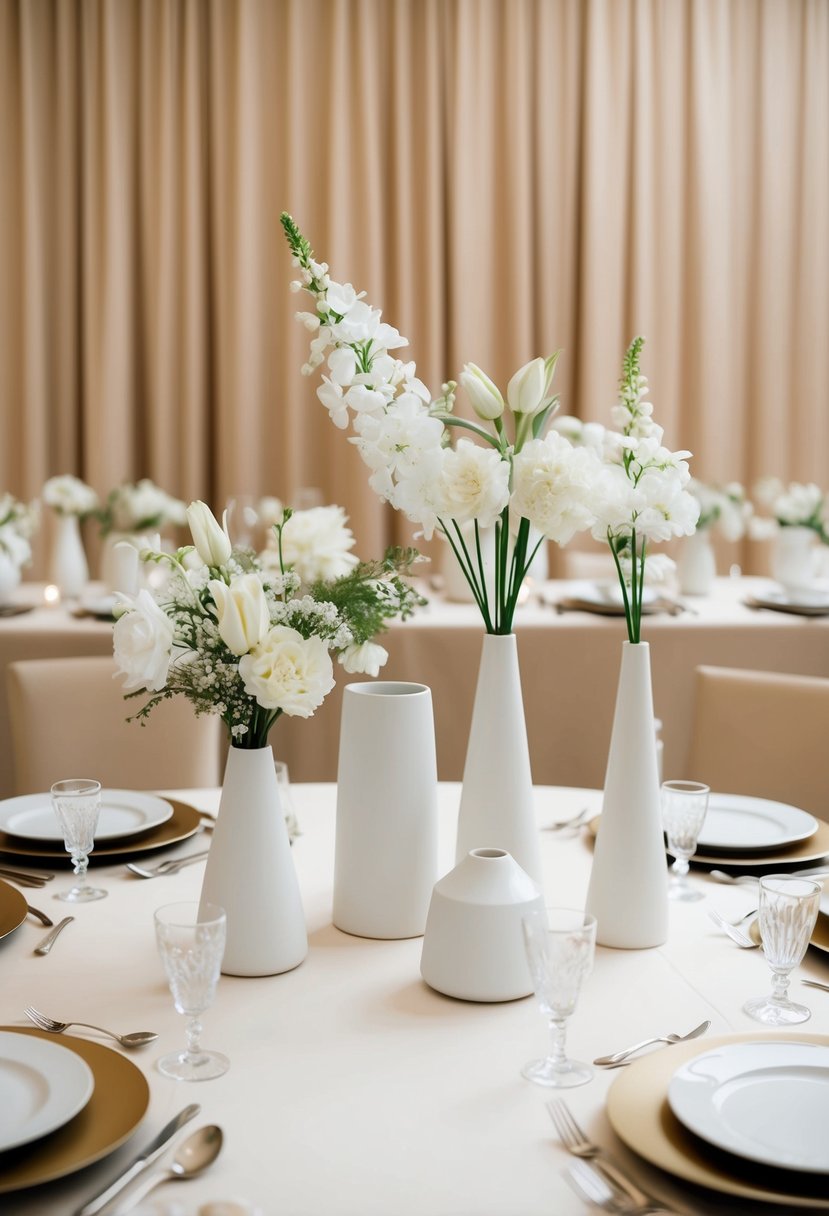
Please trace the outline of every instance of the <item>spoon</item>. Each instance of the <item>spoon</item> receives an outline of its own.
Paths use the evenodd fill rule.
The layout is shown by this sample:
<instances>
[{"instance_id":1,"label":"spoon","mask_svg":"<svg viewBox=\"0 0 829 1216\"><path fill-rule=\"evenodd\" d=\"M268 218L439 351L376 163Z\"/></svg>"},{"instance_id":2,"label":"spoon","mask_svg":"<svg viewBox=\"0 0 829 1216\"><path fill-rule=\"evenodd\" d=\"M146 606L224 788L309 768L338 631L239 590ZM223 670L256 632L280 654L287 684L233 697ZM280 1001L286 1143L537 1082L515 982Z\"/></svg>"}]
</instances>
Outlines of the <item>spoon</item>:
<instances>
[{"instance_id":1,"label":"spoon","mask_svg":"<svg viewBox=\"0 0 829 1216\"><path fill-rule=\"evenodd\" d=\"M606 1067L615 1067L624 1062L632 1055L645 1047L659 1043L664 1043L670 1045L695 1039L705 1033L711 1025L710 1021L706 1020L685 1035L670 1034L665 1036L656 1036L640 1042L628 1048L610 1055L596 1058L593 1062L596 1066Z\"/></svg>"},{"instance_id":2,"label":"spoon","mask_svg":"<svg viewBox=\"0 0 829 1216\"><path fill-rule=\"evenodd\" d=\"M154 1032L134 1032L121 1035L98 1026L77 1021L63 1022L51 1018L32 1007L26 1007L24 1011L27 1017L39 1028L50 1033L61 1033L71 1026L79 1026L100 1031L115 1040L123 1047L130 1049L146 1045L158 1038L158 1034Z\"/></svg>"},{"instance_id":3,"label":"spoon","mask_svg":"<svg viewBox=\"0 0 829 1216\"><path fill-rule=\"evenodd\" d=\"M568 819L554 821L548 824L544 825L543 830L558 832L562 832L568 829L576 829L581 827L591 815L591 810L588 808L584 808L576 815Z\"/></svg>"},{"instance_id":4,"label":"spoon","mask_svg":"<svg viewBox=\"0 0 829 1216\"><path fill-rule=\"evenodd\" d=\"M130 1195L126 1204L118 1209L121 1214L130 1210L153 1189L166 1181L177 1180L190 1180L211 1165L221 1151L223 1140L222 1129L216 1125L208 1125L197 1130L179 1145L171 1164L166 1170L149 1175Z\"/></svg>"}]
</instances>

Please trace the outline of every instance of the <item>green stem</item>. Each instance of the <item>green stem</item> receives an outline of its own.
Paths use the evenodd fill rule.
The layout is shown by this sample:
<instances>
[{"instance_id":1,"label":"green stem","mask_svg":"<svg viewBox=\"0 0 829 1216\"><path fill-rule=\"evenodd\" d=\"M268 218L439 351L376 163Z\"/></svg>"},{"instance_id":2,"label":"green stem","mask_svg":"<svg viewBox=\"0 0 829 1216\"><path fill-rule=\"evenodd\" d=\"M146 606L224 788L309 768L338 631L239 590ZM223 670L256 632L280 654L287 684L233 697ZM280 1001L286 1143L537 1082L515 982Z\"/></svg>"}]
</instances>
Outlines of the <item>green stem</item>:
<instances>
[{"instance_id":1,"label":"green stem","mask_svg":"<svg viewBox=\"0 0 829 1216\"><path fill-rule=\"evenodd\" d=\"M503 445L497 439L484 429L469 421L441 412L437 412L431 416L438 418L444 425L457 427L473 431L477 436L484 440L501 453Z\"/></svg>"},{"instance_id":2,"label":"green stem","mask_svg":"<svg viewBox=\"0 0 829 1216\"><path fill-rule=\"evenodd\" d=\"M626 584L621 566L611 533L608 530L608 541L617 571L622 592L624 608L628 637L631 642L636 642L633 632L630 603L628 597Z\"/></svg>"}]
</instances>

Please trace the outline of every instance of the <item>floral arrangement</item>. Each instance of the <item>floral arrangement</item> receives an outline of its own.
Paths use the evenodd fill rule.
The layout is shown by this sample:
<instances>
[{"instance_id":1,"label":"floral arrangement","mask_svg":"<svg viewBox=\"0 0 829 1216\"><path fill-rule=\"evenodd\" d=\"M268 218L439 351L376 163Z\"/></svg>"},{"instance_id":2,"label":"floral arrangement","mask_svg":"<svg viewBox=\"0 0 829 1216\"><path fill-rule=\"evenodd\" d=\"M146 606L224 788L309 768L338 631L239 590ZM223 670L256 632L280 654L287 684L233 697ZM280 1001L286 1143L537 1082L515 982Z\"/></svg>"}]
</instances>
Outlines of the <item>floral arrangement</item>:
<instances>
[{"instance_id":1,"label":"floral arrangement","mask_svg":"<svg viewBox=\"0 0 829 1216\"><path fill-rule=\"evenodd\" d=\"M829 544L829 498L818 485L793 482L786 486L778 477L767 477L758 482L754 490L755 499L771 513L771 518L754 517L750 530L753 539L767 539L775 534L779 528L792 527L805 527L815 532L824 544Z\"/></svg>"},{"instance_id":2,"label":"floral arrangement","mask_svg":"<svg viewBox=\"0 0 829 1216\"><path fill-rule=\"evenodd\" d=\"M143 479L134 484L126 483L111 490L104 505L98 513L102 535L106 536L111 532L133 533L158 531L166 525L183 526L186 522L186 506L183 501L173 498L149 479Z\"/></svg>"},{"instance_id":3,"label":"floral arrangement","mask_svg":"<svg viewBox=\"0 0 829 1216\"><path fill-rule=\"evenodd\" d=\"M228 730L233 747L264 748L270 730L281 715L310 718L334 686L332 652L348 672L376 675L389 656L372 638L394 617L406 618L423 601L403 578L416 556L415 550L390 549L381 561L355 564L348 572L328 582L320 579L301 589L299 576L286 561L279 541L290 521L289 510L276 528L279 571L268 571L248 550L233 550L229 536L204 503L195 501L185 511L194 543L172 554L145 550L141 558L166 565L170 574L163 591L142 590L134 597L121 596L114 631L114 656L128 696L151 694L135 716L142 721L162 700L181 693L199 713L218 713Z\"/></svg>"},{"instance_id":4,"label":"floral arrangement","mask_svg":"<svg viewBox=\"0 0 829 1216\"><path fill-rule=\"evenodd\" d=\"M280 503L278 511L272 510L271 545L259 556L266 567L275 567L283 562L299 577L301 585L311 585L322 580L332 580L345 575L358 565L358 557L351 552L355 544L355 538L347 523L347 517L342 507L335 505L316 507L286 513Z\"/></svg>"},{"instance_id":5,"label":"floral arrangement","mask_svg":"<svg viewBox=\"0 0 829 1216\"><path fill-rule=\"evenodd\" d=\"M17 570L30 562L32 554L30 540L36 530L39 520L39 510L36 502L26 504L15 498L10 493L0 494L0 551Z\"/></svg>"},{"instance_id":6,"label":"floral arrangement","mask_svg":"<svg viewBox=\"0 0 829 1216\"><path fill-rule=\"evenodd\" d=\"M709 485L692 478L688 486L689 491L696 499L699 504L700 512L696 530L699 532L718 528L726 540L733 542L740 540L746 533L753 511L753 505L747 498L745 488L737 482L732 482L722 487L715 485Z\"/></svg>"},{"instance_id":7,"label":"floral arrangement","mask_svg":"<svg viewBox=\"0 0 829 1216\"><path fill-rule=\"evenodd\" d=\"M453 413L457 383L448 381L436 401L417 377L415 362L402 362L390 353L408 344L352 286L331 280L326 263L316 262L308 242L288 214L280 218L300 276L291 289L309 293L315 310L296 314L313 335L309 358L302 371L309 376L325 362L327 370L316 393L338 428L354 427L351 439L370 470L369 483L381 498L400 510L430 538L437 529L452 547L489 633L509 634L525 575L540 544L547 538L563 544L592 523L588 457L547 426L558 402L551 390L557 355L532 360L511 377L505 396L480 367L467 363L459 379L479 421L457 417ZM484 556L484 545L494 546L494 586L488 585ZM452 428L465 429L476 441L463 437L452 447L449 433Z\"/></svg>"},{"instance_id":8,"label":"floral arrangement","mask_svg":"<svg viewBox=\"0 0 829 1216\"><path fill-rule=\"evenodd\" d=\"M44 502L55 510L57 514L67 516L76 516L82 519L92 514L98 506L98 495L93 489L77 477L68 474L53 477L47 480L43 487L42 496Z\"/></svg>"}]
</instances>

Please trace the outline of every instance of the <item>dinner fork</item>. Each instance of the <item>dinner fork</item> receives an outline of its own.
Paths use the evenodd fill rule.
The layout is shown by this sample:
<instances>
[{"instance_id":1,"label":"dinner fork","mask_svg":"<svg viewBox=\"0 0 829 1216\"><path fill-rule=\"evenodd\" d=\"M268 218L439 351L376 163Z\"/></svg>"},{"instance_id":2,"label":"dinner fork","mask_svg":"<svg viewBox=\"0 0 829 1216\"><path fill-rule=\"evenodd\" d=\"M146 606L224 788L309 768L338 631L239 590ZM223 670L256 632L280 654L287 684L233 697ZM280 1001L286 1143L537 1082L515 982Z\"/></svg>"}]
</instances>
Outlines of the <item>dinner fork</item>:
<instances>
[{"instance_id":1,"label":"dinner fork","mask_svg":"<svg viewBox=\"0 0 829 1216\"><path fill-rule=\"evenodd\" d=\"M674 1210L652 1205L637 1205L632 1203L618 1187L614 1187L595 1165L585 1160L579 1160L567 1169L564 1176L577 1192L589 1202L607 1211L628 1216L676 1216Z\"/></svg>"},{"instance_id":2,"label":"dinner fork","mask_svg":"<svg viewBox=\"0 0 829 1216\"><path fill-rule=\"evenodd\" d=\"M726 933L726 935L740 947L744 949L753 949L758 947L760 943L753 940L740 929L728 922L717 910L712 908L708 910L708 914L711 920Z\"/></svg>"},{"instance_id":3,"label":"dinner fork","mask_svg":"<svg viewBox=\"0 0 829 1216\"><path fill-rule=\"evenodd\" d=\"M646 1207L652 1203L652 1196L643 1190L622 1170L608 1156L605 1150L595 1143L589 1140L562 1099L555 1099L547 1103L547 1108L562 1144L572 1156L591 1159L612 1184L619 1188L634 1206Z\"/></svg>"},{"instance_id":4,"label":"dinner fork","mask_svg":"<svg viewBox=\"0 0 829 1216\"><path fill-rule=\"evenodd\" d=\"M133 863L127 863L126 868L131 872L142 878L151 878L174 874L184 867L207 857L208 850L190 854L185 857L176 859L170 859L152 868L145 868Z\"/></svg>"},{"instance_id":5,"label":"dinner fork","mask_svg":"<svg viewBox=\"0 0 829 1216\"><path fill-rule=\"evenodd\" d=\"M48 875L41 875L26 871L20 871L0 867L0 879L13 882L20 886L37 888L44 887L54 876L50 874Z\"/></svg>"}]
</instances>

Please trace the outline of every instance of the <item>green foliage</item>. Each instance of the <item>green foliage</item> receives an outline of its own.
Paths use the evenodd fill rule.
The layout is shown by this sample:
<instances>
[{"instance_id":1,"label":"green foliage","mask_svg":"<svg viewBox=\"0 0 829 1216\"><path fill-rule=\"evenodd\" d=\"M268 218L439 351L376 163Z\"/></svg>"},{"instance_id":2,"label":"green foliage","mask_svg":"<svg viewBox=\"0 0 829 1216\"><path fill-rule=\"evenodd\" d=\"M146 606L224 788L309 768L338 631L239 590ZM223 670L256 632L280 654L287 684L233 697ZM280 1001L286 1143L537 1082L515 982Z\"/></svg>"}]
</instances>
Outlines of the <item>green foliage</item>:
<instances>
[{"instance_id":1,"label":"green foliage","mask_svg":"<svg viewBox=\"0 0 829 1216\"><path fill-rule=\"evenodd\" d=\"M355 643L360 644L370 640L385 629L388 621L396 617L404 620L411 616L414 610L427 602L408 582L413 564L420 558L415 548L393 547L388 549L382 559L359 563L353 570L333 581L319 580L308 589L311 597L320 602L333 603L352 631Z\"/></svg>"}]
</instances>

